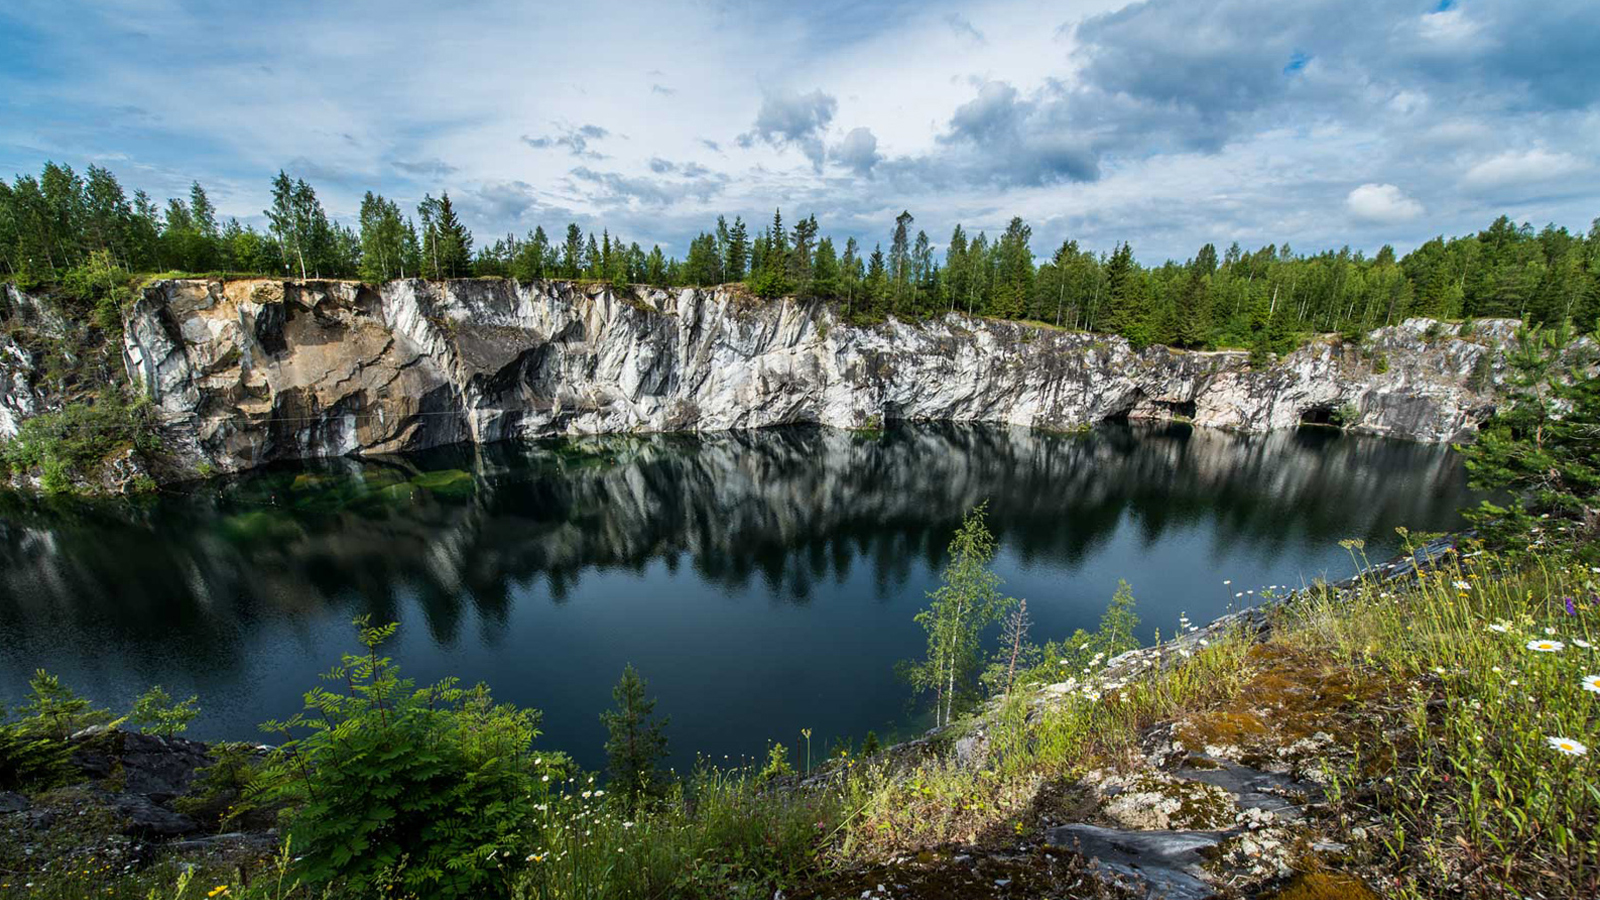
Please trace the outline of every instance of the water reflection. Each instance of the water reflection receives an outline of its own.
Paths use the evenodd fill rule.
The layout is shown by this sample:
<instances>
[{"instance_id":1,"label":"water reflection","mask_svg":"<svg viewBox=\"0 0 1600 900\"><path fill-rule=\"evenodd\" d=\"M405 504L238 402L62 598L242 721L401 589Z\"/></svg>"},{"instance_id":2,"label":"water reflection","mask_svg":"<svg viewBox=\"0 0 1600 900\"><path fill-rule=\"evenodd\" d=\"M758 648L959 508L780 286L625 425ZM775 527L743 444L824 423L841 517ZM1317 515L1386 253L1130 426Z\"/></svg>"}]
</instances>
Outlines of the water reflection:
<instances>
[{"instance_id":1,"label":"water reflection","mask_svg":"<svg viewBox=\"0 0 1600 900\"><path fill-rule=\"evenodd\" d=\"M602 590L705 628L685 638L684 654L718 655L743 637L711 623L733 606L767 603L797 609L894 604L892 613L849 612L851 626L886 632L858 669L882 682L894 656L916 651L910 612L931 582L946 542L964 510L987 500L1012 590L1029 595L1046 628L1092 621L1107 578L1142 576L1147 625L1165 625L1180 607L1197 616L1221 611L1225 594L1184 591L1226 560L1240 577L1278 578L1341 565L1336 541L1356 535L1381 548L1395 526L1451 528L1465 492L1461 467L1445 448L1338 435L1323 429L1249 437L1207 430L1106 427L1081 436L996 427L903 424L876 438L804 427L718 435L590 438L569 442L446 449L412 457L322 462L170 491L144 504L101 506L0 501L0 696L12 696L37 664L74 671L105 695L121 695L148 681L229 687L243 706L261 701L264 658L272 658L296 693L321 666L285 662L322 651L340 623L361 612L426 628L412 650L495 672L494 654L529 652L528 603L563 606ZM212 724L229 730L287 709L237 709ZM610 683L610 669L561 677ZM266 643L300 649L267 654Z\"/></svg>"}]
</instances>

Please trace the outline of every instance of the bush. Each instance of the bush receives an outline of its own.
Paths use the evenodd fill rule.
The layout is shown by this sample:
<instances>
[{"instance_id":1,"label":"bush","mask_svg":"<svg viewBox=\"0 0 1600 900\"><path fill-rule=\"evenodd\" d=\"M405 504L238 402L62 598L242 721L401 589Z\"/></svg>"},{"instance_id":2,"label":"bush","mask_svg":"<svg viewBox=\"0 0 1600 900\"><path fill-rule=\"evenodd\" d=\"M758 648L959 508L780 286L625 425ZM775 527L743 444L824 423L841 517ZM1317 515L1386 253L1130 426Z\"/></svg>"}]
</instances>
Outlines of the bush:
<instances>
[{"instance_id":1,"label":"bush","mask_svg":"<svg viewBox=\"0 0 1600 900\"><path fill-rule=\"evenodd\" d=\"M140 726L142 731L166 737L174 736L186 730L188 724L198 713L196 695L176 703L160 685L155 685L137 699L128 717L129 721Z\"/></svg>"},{"instance_id":2,"label":"bush","mask_svg":"<svg viewBox=\"0 0 1600 900\"><path fill-rule=\"evenodd\" d=\"M423 897L492 896L506 875L499 865L513 856L530 821L535 776L530 746L537 734L538 712L493 703L485 686L463 691L451 679L421 690L399 675L398 666L378 652L397 626L370 627L362 617L355 621L366 654L344 654L341 664L323 677L337 689L312 688L305 696L305 711L284 722L265 722L263 729L286 737L262 774L264 786L254 799L290 805L287 834L294 847L304 849L297 874L312 886L340 884L354 896L374 896L394 888Z\"/></svg>"},{"instance_id":3,"label":"bush","mask_svg":"<svg viewBox=\"0 0 1600 900\"><path fill-rule=\"evenodd\" d=\"M42 488L49 493L70 492L76 483L96 477L105 459L114 452L129 447L142 454L152 453L159 447L155 419L147 399L141 397L130 399L119 389L103 391L93 403L71 403L60 410L35 416L23 422L16 435L0 447L0 459L8 469L25 472L38 469Z\"/></svg>"},{"instance_id":4,"label":"bush","mask_svg":"<svg viewBox=\"0 0 1600 900\"><path fill-rule=\"evenodd\" d=\"M110 719L109 713L93 706L61 683L59 678L40 669L29 682L29 694L16 709L18 721L8 721L4 709L0 707L0 789L11 790L23 789L41 790L67 783L73 772L70 763L70 746L66 739L73 733L87 726L104 723Z\"/></svg>"},{"instance_id":5,"label":"bush","mask_svg":"<svg viewBox=\"0 0 1600 900\"><path fill-rule=\"evenodd\" d=\"M779 778L793 776L795 771L789 760L789 750L781 743L775 743L769 748L768 759L758 776L758 781L763 783Z\"/></svg>"}]
</instances>

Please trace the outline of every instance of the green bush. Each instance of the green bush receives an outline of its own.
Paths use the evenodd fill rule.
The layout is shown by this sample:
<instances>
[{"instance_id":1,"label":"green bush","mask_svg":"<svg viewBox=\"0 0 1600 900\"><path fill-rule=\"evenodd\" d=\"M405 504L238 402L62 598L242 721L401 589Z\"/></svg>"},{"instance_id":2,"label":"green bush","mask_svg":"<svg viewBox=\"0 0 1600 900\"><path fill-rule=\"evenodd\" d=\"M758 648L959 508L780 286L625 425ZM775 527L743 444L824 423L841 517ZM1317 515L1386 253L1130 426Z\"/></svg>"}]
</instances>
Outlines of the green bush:
<instances>
[{"instance_id":1,"label":"green bush","mask_svg":"<svg viewBox=\"0 0 1600 900\"><path fill-rule=\"evenodd\" d=\"M0 446L0 459L8 469L16 471L39 470L43 489L50 494L70 491L77 482L95 478L107 456L128 446L140 453L153 453L159 446L155 419L148 400L142 397L130 399L118 388L102 392L93 402L70 403L60 410L35 416L24 421L14 437Z\"/></svg>"},{"instance_id":2,"label":"green bush","mask_svg":"<svg viewBox=\"0 0 1600 900\"><path fill-rule=\"evenodd\" d=\"M758 777L758 782L767 782L780 777L788 777L794 775L795 771L789 760L789 750L781 743L774 743L769 749L768 758Z\"/></svg>"},{"instance_id":3,"label":"green bush","mask_svg":"<svg viewBox=\"0 0 1600 900\"><path fill-rule=\"evenodd\" d=\"M29 695L16 707L17 721L9 721L4 709L0 707L0 790L41 790L67 783L73 772L70 762L70 746L66 739L73 733L87 726L105 723L110 719L109 712L96 708L61 683L59 678L41 669L29 680Z\"/></svg>"},{"instance_id":4,"label":"green bush","mask_svg":"<svg viewBox=\"0 0 1600 900\"><path fill-rule=\"evenodd\" d=\"M143 732L170 737L185 731L189 722L199 713L196 707L197 697L193 696L181 701L175 701L159 684L151 688L137 699L128 717L129 721L140 726Z\"/></svg>"},{"instance_id":5,"label":"green bush","mask_svg":"<svg viewBox=\"0 0 1600 900\"><path fill-rule=\"evenodd\" d=\"M398 666L377 652L397 626L370 627L365 618L355 620L365 654L344 654L342 662L324 677L336 690L314 688L305 695L305 711L284 722L267 722L262 728L288 739L272 756L262 775L264 787L253 799L289 805L287 833L295 848L303 848L298 875L316 887L338 884L354 896L374 896L392 888L423 897L479 897L503 892L501 863L514 858L530 820L536 770L529 746L538 733L539 712L493 702L486 687L463 690L451 679L421 690L399 675Z\"/></svg>"}]
</instances>

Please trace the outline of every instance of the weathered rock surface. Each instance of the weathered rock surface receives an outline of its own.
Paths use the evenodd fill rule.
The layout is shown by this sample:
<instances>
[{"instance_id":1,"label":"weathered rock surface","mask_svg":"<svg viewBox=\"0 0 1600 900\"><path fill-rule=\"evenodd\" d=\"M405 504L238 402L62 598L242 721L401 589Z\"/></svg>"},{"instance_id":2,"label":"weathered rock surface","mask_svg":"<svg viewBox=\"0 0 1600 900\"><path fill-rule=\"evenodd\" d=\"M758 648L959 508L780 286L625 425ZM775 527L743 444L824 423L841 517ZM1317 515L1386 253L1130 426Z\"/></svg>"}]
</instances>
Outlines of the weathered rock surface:
<instances>
[{"instance_id":1,"label":"weathered rock surface","mask_svg":"<svg viewBox=\"0 0 1600 900\"><path fill-rule=\"evenodd\" d=\"M1182 352L1157 346L1137 351L1120 338L951 315L940 321L859 327L842 323L823 303L790 301L755 302L721 289L648 290L635 297L562 283L396 281L376 288L348 282L186 281L154 283L125 319L124 363L161 410L171 445L190 463L234 472L277 459L402 451L453 443L592 433L726 430L805 422L858 428L886 418L996 422L1066 430L1114 417L1188 418L1198 425L1265 432L1340 413L1358 430L1425 441L1446 441L1469 433L1493 410L1492 386L1503 368L1498 350L1516 323L1484 320L1468 340L1453 327L1416 319L1372 333L1363 348L1317 341L1269 367L1251 368L1244 352Z\"/></svg>"}]
</instances>

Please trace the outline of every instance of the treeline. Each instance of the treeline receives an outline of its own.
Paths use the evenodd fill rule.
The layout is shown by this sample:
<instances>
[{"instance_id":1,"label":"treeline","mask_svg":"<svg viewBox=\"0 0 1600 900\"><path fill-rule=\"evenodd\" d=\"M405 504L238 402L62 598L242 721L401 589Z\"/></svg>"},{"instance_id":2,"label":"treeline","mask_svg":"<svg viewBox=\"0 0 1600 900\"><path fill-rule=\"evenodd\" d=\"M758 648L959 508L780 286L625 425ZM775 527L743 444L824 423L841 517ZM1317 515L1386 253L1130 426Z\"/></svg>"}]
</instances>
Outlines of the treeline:
<instances>
[{"instance_id":1,"label":"treeline","mask_svg":"<svg viewBox=\"0 0 1600 900\"><path fill-rule=\"evenodd\" d=\"M1069 239L1039 262L1028 224L1015 217L999 235L968 234L959 224L939 251L908 211L896 218L887 240L868 249L851 237L839 246L811 215L786 226L780 211L759 232L737 217L695 237L682 260L603 231L598 236L571 223L555 240L541 228L477 245L446 194L425 197L411 217L392 200L367 192L354 228L330 220L311 185L281 173L274 179L265 232L231 219L222 223L201 185L161 206L141 190L129 197L111 171L91 165L81 177L69 167L48 162L39 177L23 174L0 186L0 275L24 282L101 283L109 272L223 272L364 279L484 277L581 279L669 287L741 283L760 297L794 295L837 301L846 315L860 321L929 317L950 311L1122 334L1135 343L1287 349L1308 332L1358 332L1420 314L1452 319L1507 316L1544 324L1573 320L1588 325L1600 315L1600 218L1585 236L1551 224L1538 231L1502 216L1477 234L1434 239L1401 258L1387 245L1370 258L1347 247L1304 256L1276 243L1253 251L1204 245L1187 261L1144 267L1126 242L1098 254Z\"/></svg>"}]
</instances>

